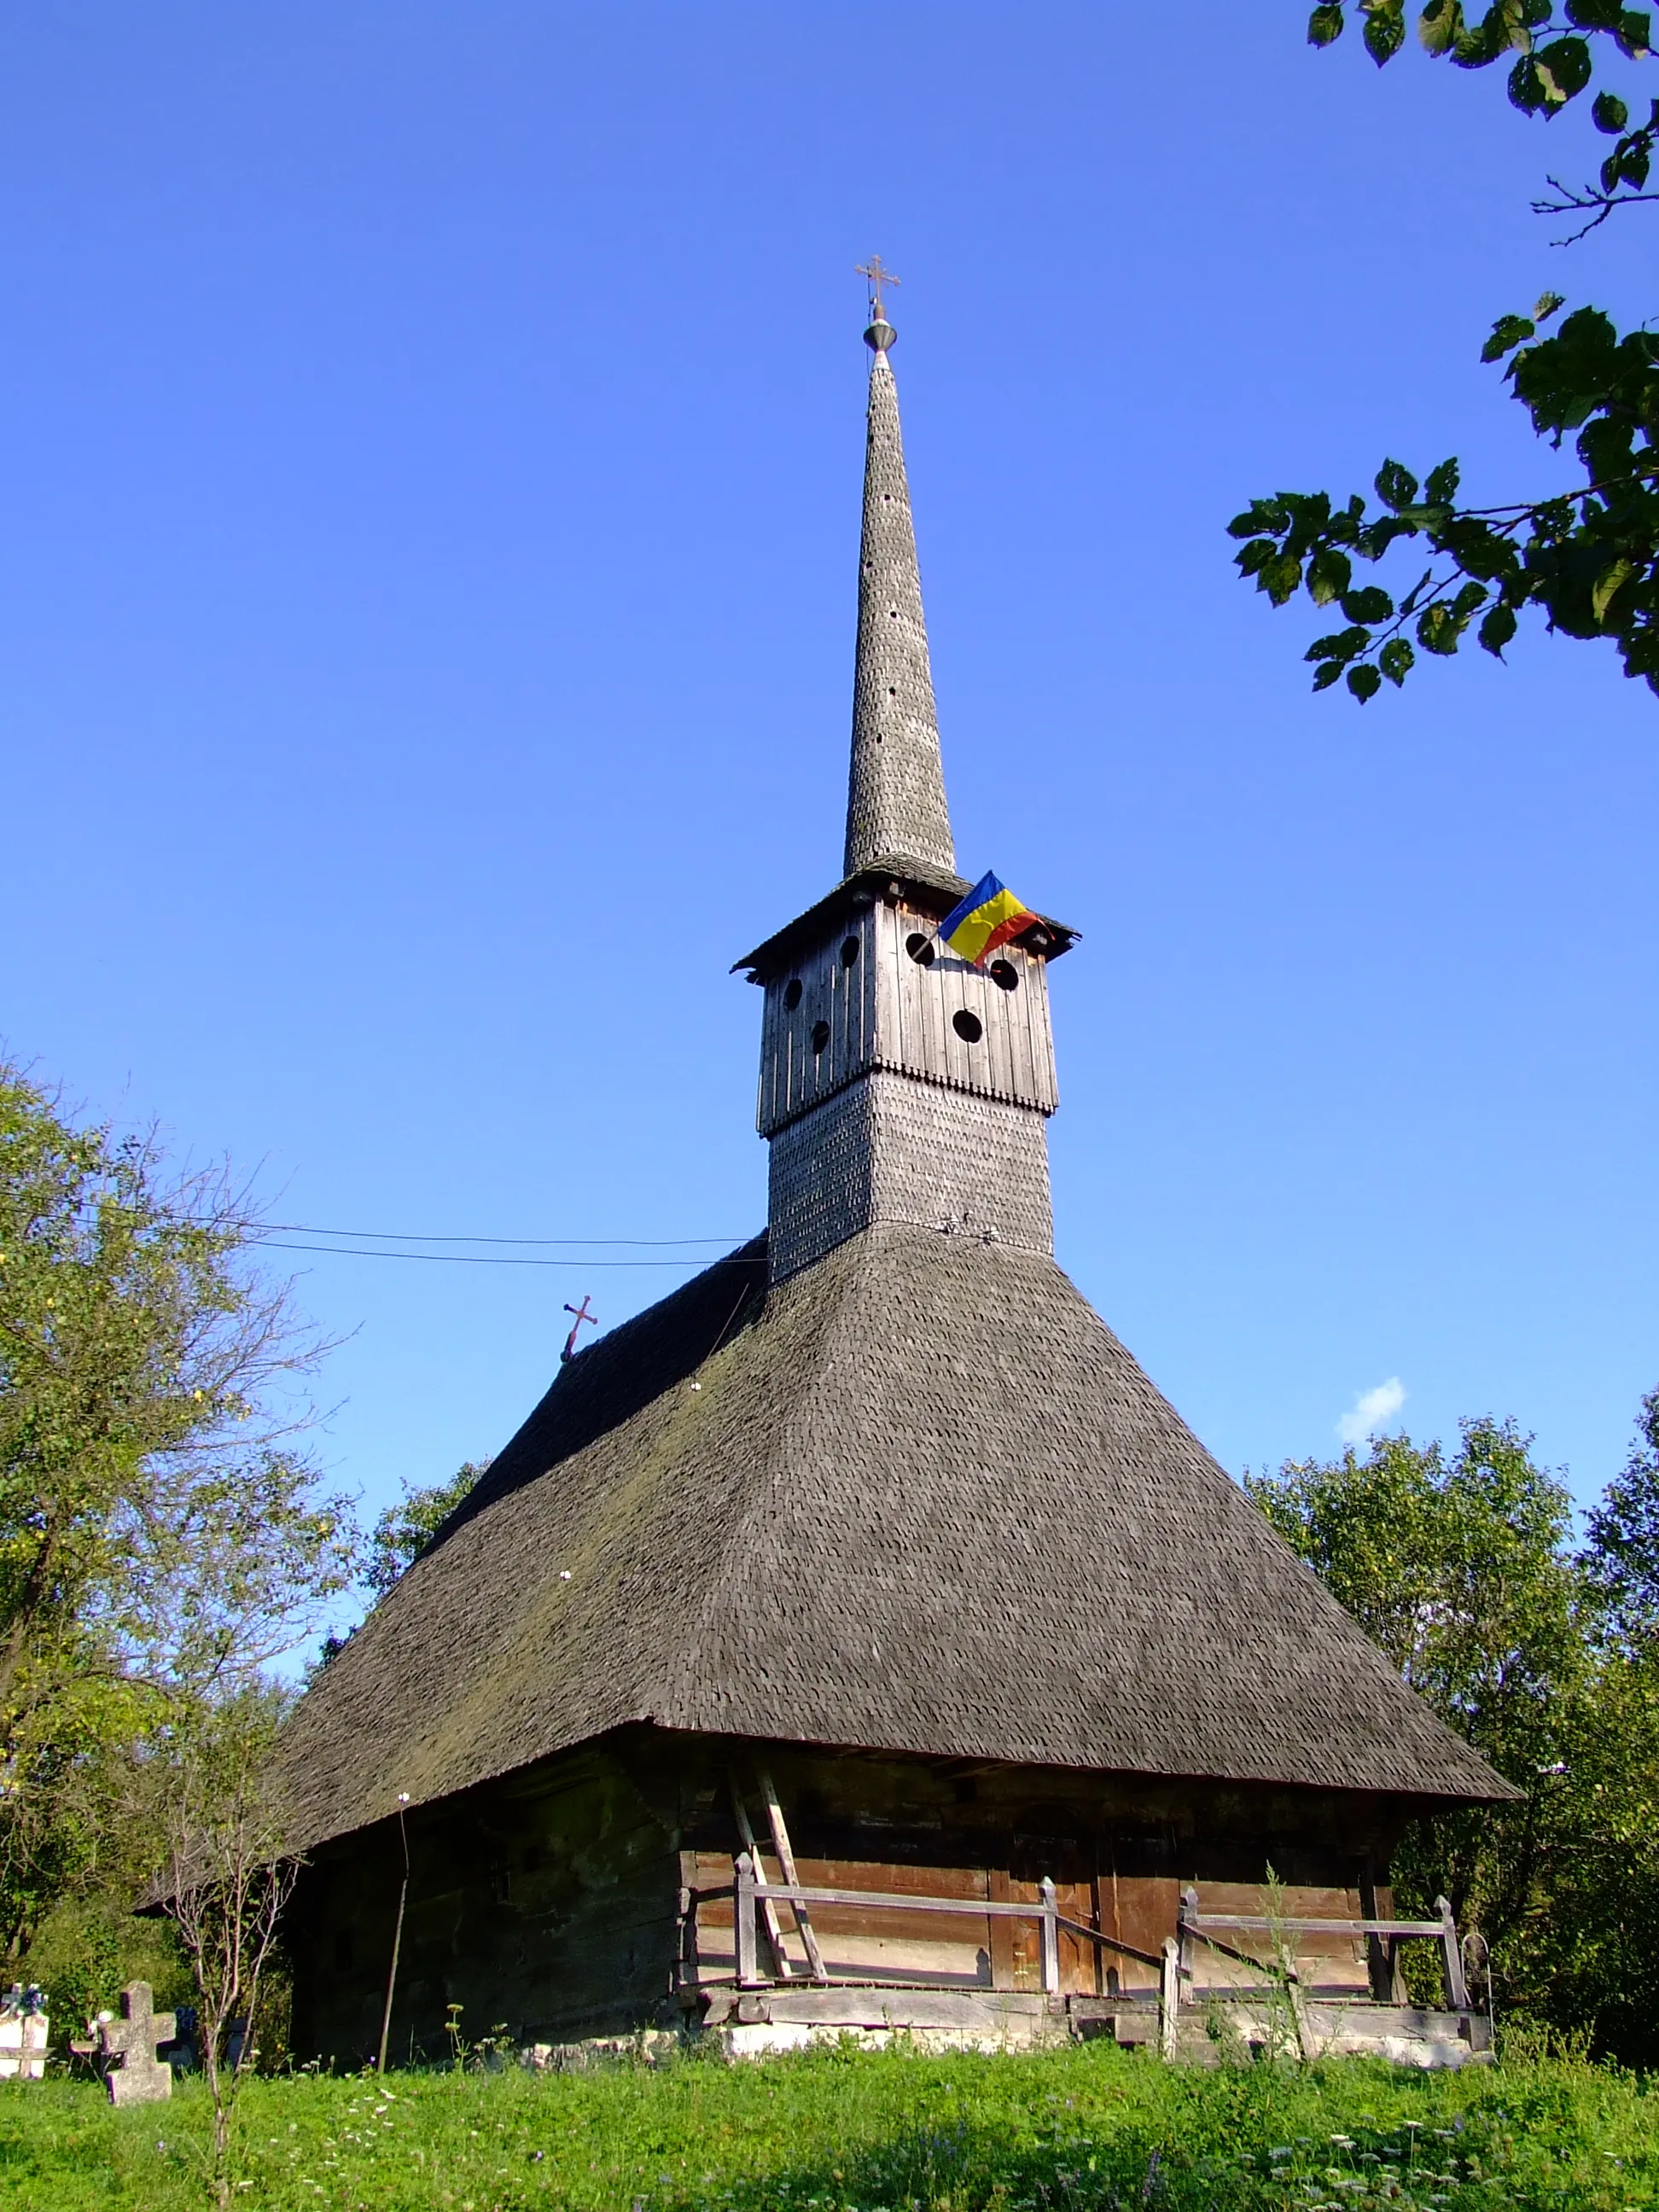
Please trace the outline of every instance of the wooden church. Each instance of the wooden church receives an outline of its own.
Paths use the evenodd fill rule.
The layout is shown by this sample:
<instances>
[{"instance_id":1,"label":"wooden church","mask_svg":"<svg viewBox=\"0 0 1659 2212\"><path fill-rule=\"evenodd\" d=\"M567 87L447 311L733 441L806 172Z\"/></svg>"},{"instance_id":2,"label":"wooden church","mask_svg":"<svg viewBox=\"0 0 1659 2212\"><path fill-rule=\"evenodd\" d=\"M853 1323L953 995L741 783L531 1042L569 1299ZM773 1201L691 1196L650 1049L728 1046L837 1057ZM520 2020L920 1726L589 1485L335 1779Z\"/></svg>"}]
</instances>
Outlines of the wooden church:
<instances>
[{"instance_id":1,"label":"wooden church","mask_svg":"<svg viewBox=\"0 0 1659 2212\"><path fill-rule=\"evenodd\" d=\"M1389 1854L1409 1820L1510 1793L1410 1691L1212 1459L1054 1261L1045 1122L1058 1104L1048 977L1077 933L1035 916L982 967L951 952L939 924L963 896L948 815L886 318L873 303L850 785L843 876L834 890L737 963L763 992L758 1127L771 1156L766 1232L570 1359L480 1485L300 1703L285 1753L303 1869L290 1915L297 2051L349 2065L374 2057L387 2028L392 2063L442 2051L447 2010L530 2047L655 2031L721 2033L734 2049L775 2047L823 2031L900 2029L983 2043L1103 2033L1177 2048L1180 2007L1259 1984L1267 1943L1303 2033L1322 2003L1335 2045L1454 2058L1480 2044L1450 1923L1390 1920ZM1446 1999L1436 2013L1404 2005L1400 1948L1415 1934L1440 1945Z\"/></svg>"}]
</instances>

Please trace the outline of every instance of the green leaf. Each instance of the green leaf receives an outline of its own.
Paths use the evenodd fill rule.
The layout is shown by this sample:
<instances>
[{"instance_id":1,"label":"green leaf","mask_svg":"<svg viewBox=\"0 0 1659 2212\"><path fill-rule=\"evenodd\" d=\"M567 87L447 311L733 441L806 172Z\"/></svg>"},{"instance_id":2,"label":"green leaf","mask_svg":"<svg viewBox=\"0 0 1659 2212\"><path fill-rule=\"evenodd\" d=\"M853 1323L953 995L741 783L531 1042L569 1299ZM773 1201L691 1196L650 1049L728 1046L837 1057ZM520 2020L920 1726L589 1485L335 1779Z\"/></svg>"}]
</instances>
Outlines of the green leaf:
<instances>
[{"instance_id":1,"label":"green leaf","mask_svg":"<svg viewBox=\"0 0 1659 2212\"><path fill-rule=\"evenodd\" d=\"M1396 636L1385 642L1378 656L1378 665L1382 675L1397 688L1402 684L1406 675L1415 663L1414 649L1406 638Z\"/></svg>"},{"instance_id":2,"label":"green leaf","mask_svg":"<svg viewBox=\"0 0 1659 2212\"><path fill-rule=\"evenodd\" d=\"M1632 59L1646 59L1651 52L1651 18L1647 11L1621 11L1619 27L1614 36L1621 50Z\"/></svg>"},{"instance_id":3,"label":"green leaf","mask_svg":"<svg viewBox=\"0 0 1659 2212\"><path fill-rule=\"evenodd\" d=\"M1459 465L1455 458L1449 458L1431 471L1425 485L1425 495L1431 503L1449 504L1455 498L1460 479Z\"/></svg>"},{"instance_id":4,"label":"green leaf","mask_svg":"<svg viewBox=\"0 0 1659 2212\"><path fill-rule=\"evenodd\" d=\"M1383 66L1398 52L1404 41L1403 0L1361 0L1366 17L1363 37L1366 50L1378 67Z\"/></svg>"},{"instance_id":5,"label":"green leaf","mask_svg":"<svg viewBox=\"0 0 1659 2212\"><path fill-rule=\"evenodd\" d=\"M1346 684L1351 694L1362 704L1375 696L1381 689L1382 679L1376 668L1369 664L1363 663L1347 670Z\"/></svg>"},{"instance_id":6,"label":"green leaf","mask_svg":"<svg viewBox=\"0 0 1659 2212\"><path fill-rule=\"evenodd\" d=\"M1266 592L1275 606L1283 605L1295 592L1302 580L1302 566L1300 561L1289 555L1280 555L1264 564L1258 574L1258 588Z\"/></svg>"},{"instance_id":7,"label":"green leaf","mask_svg":"<svg viewBox=\"0 0 1659 2212\"><path fill-rule=\"evenodd\" d=\"M1344 664L1337 660L1328 660L1316 670L1312 689L1316 692L1322 690L1336 682L1343 673Z\"/></svg>"},{"instance_id":8,"label":"green leaf","mask_svg":"<svg viewBox=\"0 0 1659 2212\"><path fill-rule=\"evenodd\" d=\"M1315 6L1310 19L1307 35L1309 43L1317 47L1324 47L1335 40L1341 33L1344 27L1343 9L1333 0L1328 0L1328 3Z\"/></svg>"},{"instance_id":9,"label":"green leaf","mask_svg":"<svg viewBox=\"0 0 1659 2212\"><path fill-rule=\"evenodd\" d=\"M1243 576L1257 574L1266 562L1275 556L1279 549L1275 540L1269 538L1257 538L1246 545L1236 557L1236 564Z\"/></svg>"},{"instance_id":10,"label":"green leaf","mask_svg":"<svg viewBox=\"0 0 1659 2212\"><path fill-rule=\"evenodd\" d=\"M1541 323L1554 314L1565 302L1564 296L1551 291L1547 291L1541 295L1532 311L1532 316L1534 322Z\"/></svg>"},{"instance_id":11,"label":"green leaf","mask_svg":"<svg viewBox=\"0 0 1659 2212\"><path fill-rule=\"evenodd\" d=\"M1346 553L1324 545L1316 551L1309 564L1306 580L1310 595L1316 605L1324 605L1336 599L1348 588L1352 575L1352 565Z\"/></svg>"},{"instance_id":12,"label":"green leaf","mask_svg":"<svg viewBox=\"0 0 1659 2212\"><path fill-rule=\"evenodd\" d=\"M1568 20L1576 28L1617 32L1622 14L1619 0L1567 0L1565 13Z\"/></svg>"},{"instance_id":13,"label":"green leaf","mask_svg":"<svg viewBox=\"0 0 1659 2212\"><path fill-rule=\"evenodd\" d=\"M1607 135L1618 136L1625 131L1629 118L1629 112L1625 101L1607 90L1597 94L1592 106L1592 118L1596 129Z\"/></svg>"},{"instance_id":14,"label":"green leaf","mask_svg":"<svg viewBox=\"0 0 1659 2212\"><path fill-rule=\"evenodd\" d=\"M1528 114L1548 111L1551 96L1532 56L1525 56L1513 66L1508 82L1508 96L1512 105Z\"/></svg>"},{"instance_id":15,"label":"green leaf","mask_svg":"<svg viewBox=\"0 0 1659 2212\"><path fill-rule=\"evenodd\" d=\"M1403 465L1392 459L1386 459L1375 479L1376 491L1385 505L1396 513L1411 503L1415 498L1419 489L1418 481Z\"/></svg>"},{"instance_id":16,"label":"green leaf","mask_svg":"<svg viewBox=\"0 0 1659 2212\"><path fill-rule=\"evenodd\" d=\"M1429 53L1437 57L1447 54L1467 33L1459 0L1428 0L1420 15L1418 26L1419 42Z\"/></svg>"},{"instance_id":17,"label":"green leaf","mask_svg":"<svg viewBox=\"0 0 1659 2212\"><path fill-rule=\"evenodd\" d=\"M1436 602L1425 609L1417 624L1417 639L1426 651L1445 657L1455 653L1461 628L1450 607L1443 602Z\"/></svg>"},{"instance_id":18,"label":"green leaf","mask_svg":"<svg viewBox=\"0 0 1659 2212\"><path fill-rule=\"evenodd\" d=\"M1362 626L1355 625L1341 632L1333 634L1315 641L1304 656L1309 661L1333 659L1345 663L1368 649L1370 641L1369 632Z\"/></svg>"},{"instance_id":19,"label":"green leaf","mask_svg":"<svg viewBox=\"0 0 1659 2212\"><path fill-rule=\"evenodd\" d=\"M1516 635L1517 618L1513 609L1501 602L1491 608L1482 621L1477 634L1479 642L1482 647L1501 659L1504 647Z\"/></svg>"},{"instance_id":20,"label":"green leaf","mask_svg":"<svg viewBox=\"0 0 1659 2212\"><path fill-rule=\"evenodd\" d=\"M1635 572L1634 564L1626 557L1620 556L1599 577L1591 592L1592 609L1597 623L1604 623L1609 604L1618 591Z\"/></svg>"},{"instance_id":21,"label":"green leaf","mask_svg":"<svg viewBox=\"0 0 1659 2212\"><path fill-rule=\"evenodd\" d=\"M1593 66L1589 46L1583 39L1570 36L1553 41L1533 57L1537 73L1547 89L1550 107L1562 106L1581 92L1590 81Z\"/></svg>"},{"instance_id":22,"label":"green leaf","mask_svg":"<svg viewBox=\"0 0 1659 2212\"><path fill-rule=\"evenodd\" d=\"M1267 532L1278 533L1286 526L1288 516L1281 502L1274 500L1257 499L1249 507L1227 525L1228 533L1236 538L1248 538Z\"/></svg>"},{"instance_id":23,"label":"green leaf","mask_svg":"<svg viewBox=\"0 0 1659 2212\"><path fill-rule=\"evenodd\" d=\"M1388 619L1395 613L1394 603L1389 593L1379 586L1370 586L1345 593L1340 601L1342 611L1352 623L1373 623Z\"/></svg>"},{"instance_id":24,"label":"green leaf","mask_svg":"<svg viewBox=\"0 0 1659 2212\"><path fill-rule=\"evenodd\" d=\"M1508 313L1498 319L1482 348L1480 358L1482 362L1491 362L1498 359L1523 340L1536 334L1534 321L1525 317Z\"/></svg>"},{"instance_id":25,"label":"green leaf","mask_svg":"<svg viewBox=\"0 0 1659 2212\"><path fill-rule=\"evenodd\" d=\"M1628 183L1638 192L1646 185L1650 167L1651 138L1650 133L1634 134L1622 141L1603 167L1604 190L1613 191L1620 181ZM1606 183L1606 173L1610 169L1613 173L1613 183Z\"/></svg>"}]
</instances>

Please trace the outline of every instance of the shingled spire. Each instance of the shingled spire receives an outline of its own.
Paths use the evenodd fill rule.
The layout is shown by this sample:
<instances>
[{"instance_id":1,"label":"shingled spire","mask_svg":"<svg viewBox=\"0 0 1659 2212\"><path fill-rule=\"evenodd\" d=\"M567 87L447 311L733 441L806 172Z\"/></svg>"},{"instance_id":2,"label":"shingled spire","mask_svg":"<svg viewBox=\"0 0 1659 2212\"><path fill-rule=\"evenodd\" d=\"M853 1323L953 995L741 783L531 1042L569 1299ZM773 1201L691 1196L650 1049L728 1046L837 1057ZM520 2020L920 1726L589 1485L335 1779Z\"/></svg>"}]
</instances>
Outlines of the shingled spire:
<instances>
[{"instance_id":1,"label":"shingled spire","mask_svg":"<svg viewBox=\"0 0 1659 2212\"><path fill-rule=\"evenodd\" d=\"M884 315L878 292L866 341L872 349L860 564L853 738L844 866L848 877L878 864L906 860L950 877L955 871L954 850L943 779L939 738L895 383L888 356L896 334Z\"/></svg>"}]
</instances>

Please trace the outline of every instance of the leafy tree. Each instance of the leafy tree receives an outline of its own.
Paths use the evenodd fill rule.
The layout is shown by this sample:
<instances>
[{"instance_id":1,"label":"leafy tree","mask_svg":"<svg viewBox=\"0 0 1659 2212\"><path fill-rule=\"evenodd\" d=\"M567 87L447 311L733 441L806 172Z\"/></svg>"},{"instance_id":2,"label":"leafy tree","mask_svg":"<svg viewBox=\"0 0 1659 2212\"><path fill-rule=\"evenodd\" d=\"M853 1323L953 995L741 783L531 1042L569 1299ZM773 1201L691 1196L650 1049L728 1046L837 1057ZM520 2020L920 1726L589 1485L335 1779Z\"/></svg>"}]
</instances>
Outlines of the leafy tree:
<instances>
[{"instance_id":1,"label":"leafy tree","mask_svg":"<svg viewBox=\"0 0 1659 2212\"><path fill-rule=\"evenodd\" d=\"M380 1513L370 1537L361 1583L375 1603L386 1595L425 1549L453 1511L465 1500L491 1464L488 1458L477 1462L466 1462L448 1481L423 1486L404 1482L399 1500ZM343 1635L331 1633L321 1643L315 1666L328 1667L357 1631L352 1626Z\"/></svg>"},{"instance_id":2,"label":"leafy tree","mask_svg":"<svg viewBox=\"0 0 1659 2212\"><path fill-rule=\"evenodd\" d=\"M377 1600L385 1595L424 1550L443 1522L465 1498L489 1468L489 1459L476 1462L468 1461L448 1481L421 1488L405 1483L400 1500L380 1514L370 1538L364 1583Z\"/></svg>"},{"instance_id":3,"label":"leafy tree","mask_svg":"<svg viewBox=\"0 0 1659 2212\"><path fill-rule=\"evenodd\" d=\"M125 1841L143 1826L125 1817L166 1787L168 1743L182 1717L245 1692L352 1579L356 1548L347 1502L327 1495L297 1442L309 1414L302 1388L323 1347L297 1323L286 1287L264 1281L256 1265L257 1229L242 1195L218 1171L169 1176L154 1138L118 1140L106 1126L77 1126L20 1069L0 1061L0 1942L15 1962L57 1901L92 1887L120 1887L149 1872Z\"/></svg>"},{"instance_id":4,"label":"leafy tree","mask_svg":"<svg viewBox=\"0 0 1659 2212\"><path fill-rule=\"evenodd\" d=\"M1599 308L1580 307L1548 337L1539 331L1565 302L1547 292L1528 314L1506 313L1493 326L1480 358L1509 362L1504 376L1539 433L1558 447L1570 433L1585 482L1547 498L1479 507L1460 504L1460 465L1448 458L1419 478L1398 461L1387 459L1375 477L1376 512L1358 493L1340 505L1329 494L1284 492L1256 500L1228 526L1244 544L1237 565L1277 607L1304 588L1316 606L1339 611L1344 623L1309 647L1316 691L1341 681L1362 704L1389 682L1398 687L1416 663L1416 647L1439 658L1455 654L1478 615L1477 641L1500 659L1528 606L1541 611L1551 630L1614 641L1626 672L1659 691L1659 337L1643 329L1622 334ZM1561 22L1549 0L1498 0L1474 21L1457 0L1428 0L1417 21L1419 41L1429 54L1472 71L1508 61L1508 98L1525 115L1552 119L1589 89L1599 63L1650 59L1651 16L1607 0L1566 0ZM1539 213L1584 215L1579 238L1626 206L1659 198L1645 189L1659 132L1659 99L1637 124L1623 95L1604 86L1589 106L1595 129L1613 140L1594 182L1570 188L1550 178L1554 198L1533 204ZM1382 67L1406 44L1405 0L1360 0L1364 48ZM1429 562L1403 592L1356 579L1355 563L1380 564L1394 548L1420 540ZM1313 9L1308 39L1322 48L1343 35L1345 9L1328 2Z\"/></svg>"},{"instance_id":5,"label":"leafy tree","mask_svg":"<svg viewBox=\"0 0 1659 2212\"><path fill-rule=\"evenodd\" d=\"M1640 1541L1659 1475L1653 1431L1659 1424L1658 1392L1644 1402L1643 1443L1591 1516L1587 1546L1575 1552L1570 1500L1512 1422L1466 1421L1456 1452L1387 1437L1333 1463L1295 1462L1246 1485L1267 1517L1438 1712L1522 1793L1512 1804L1417 1823L1404 1839L1392 1871L1403 1905L1425 1913L1442 1892L1490 1941L1496 1984L1504 2004L1563 2028L1589 2030L1616 2055L1645 2065L1659 2058L1659 1643L1650 1635L1638 1648L1611 1626L1655 1563Z\"/></svg>"},{"instance_id":6,"label":"leafy tree","mask_svg":"<svg viewBox=\"0 0 1659 2212\"><path fill-rule=\"evenodd\" d=\"M1584 1565L1603 1604L1608 1633L1632 1653L1659 1642L1659 1389L1643 1399L1637 1437L1624 1470L1608 1486L1600 1504L1589 1517Z\"/></svg>"}]
</instances>

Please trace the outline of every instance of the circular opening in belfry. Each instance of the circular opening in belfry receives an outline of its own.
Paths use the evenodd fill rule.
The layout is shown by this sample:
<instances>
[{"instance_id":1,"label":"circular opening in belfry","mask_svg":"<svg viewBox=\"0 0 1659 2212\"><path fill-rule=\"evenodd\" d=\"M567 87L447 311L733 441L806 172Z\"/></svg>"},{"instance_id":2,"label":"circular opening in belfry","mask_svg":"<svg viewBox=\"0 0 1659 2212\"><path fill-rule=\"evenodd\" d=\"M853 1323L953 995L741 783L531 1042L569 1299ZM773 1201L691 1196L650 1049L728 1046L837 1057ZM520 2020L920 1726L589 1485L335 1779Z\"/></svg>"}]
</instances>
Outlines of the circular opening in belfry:
<instances>
[{"instance_id":1,"label":"circular opening in belfry","mask_svg":"<svg viewBox=\"0 0 1659 2212\"><path fill-rule=\"evenodd\" d=\"M783 1000L786 1009L793 1011L799 1006L803 994L803 987L799 978L793 978L787 984L783 995Z\"/></svg>"},{"instance_id":2,"label":"circular opening in belfry","mask_svg":"<svg viewBox=\"0 0 1659 2212\"><path fill-rule=\"evenodd\" d=\"M821 1019L814 1024L811 1036L811 1042L815 1054L821 1054L829 1043L830 1033L830 1025L827 1021Z\"/></svg>"},{"instance_id":3,"label":"circular opening in belfry","mask_svg":"<svg viewBox=\"0 0 1659 2212\"><path fill-rule=\"evenodd\" d=\"M957 1012L952 1018L952 1025L957 1036L969 1045L980 1042L983 1035L982 1025L978 1018L965 1008Z\"/></svg>"},{"instance_id":4,"label":"circular opening in belfry","mask_svg":"<svg viewBox=\"0 0 1659 2212\"><path fill-rule=\"evenodd\" d=\"M1005 959L999 958L991 963L988 972L993 981L1004 992L1012 992L1018 988L1020 979L1018 972L1011 963Z\"/></svg>"},{"instance_id":5,"label":"circular opening in belfry","mask_svg":"<svg viewBox=\"0 0 1659 2212\"><path fill-rule=\"evenodd\" d=\"M857 963L860 951L860 939L855 936L849 936L842 944L840 956L843 969L851 969Z\"/></svg>"},{"instance_id":6,"label":"circular opening in belfry","mask_svg":"<svg viewBox=\"0 0 1659 2212\"><path fill-rule=\"evenodd\" d=\"M936 956L936 948L933 939L920 933L913 933L907 938L906 949L908 955L917 963L925 967L933 964Z\"/></svg>"}]
</instances>

